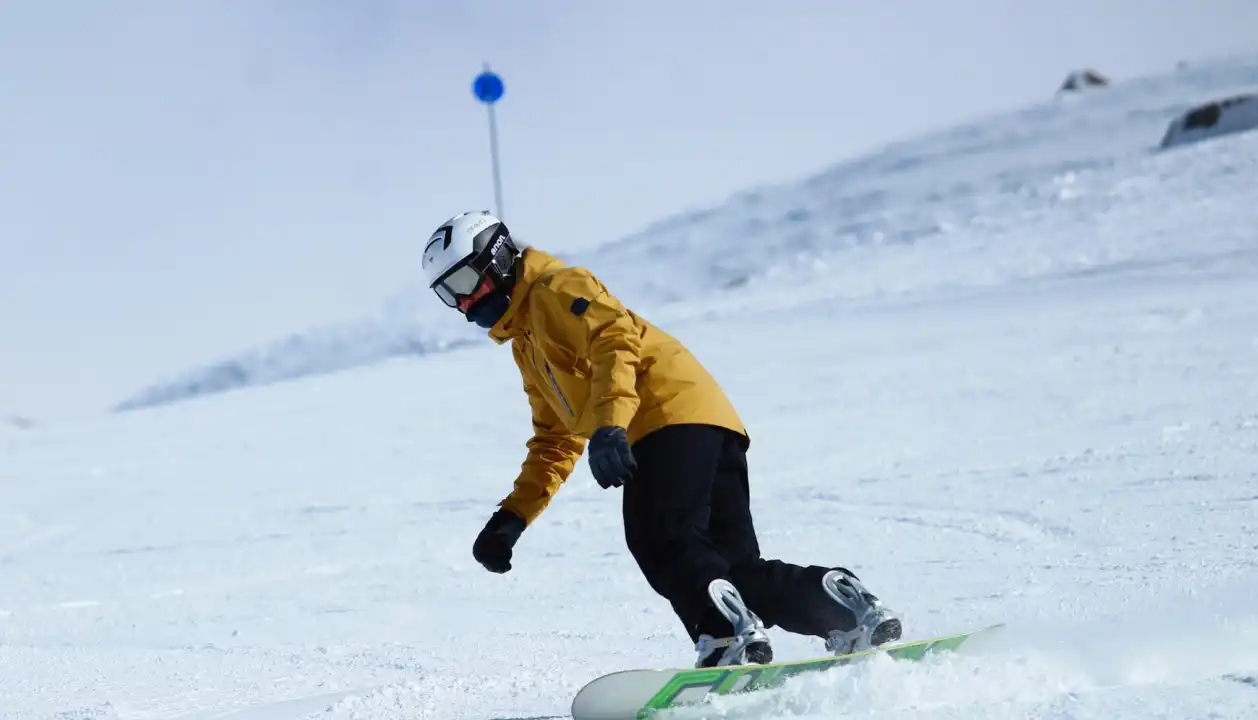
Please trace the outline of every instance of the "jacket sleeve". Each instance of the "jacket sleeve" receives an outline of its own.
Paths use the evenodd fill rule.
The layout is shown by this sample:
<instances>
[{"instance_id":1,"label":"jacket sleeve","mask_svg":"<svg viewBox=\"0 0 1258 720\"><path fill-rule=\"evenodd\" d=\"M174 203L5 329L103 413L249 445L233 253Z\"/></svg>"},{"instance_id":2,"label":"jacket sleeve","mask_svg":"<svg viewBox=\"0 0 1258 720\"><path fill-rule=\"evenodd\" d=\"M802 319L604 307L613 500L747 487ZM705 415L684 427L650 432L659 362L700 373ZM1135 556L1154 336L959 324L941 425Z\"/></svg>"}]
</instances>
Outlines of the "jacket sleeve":
<instances>
[{"instance_id":1,"label":"jacket sleeve","mask_svg":"<svg viewBox=\"0 0 1258 720\"><path fill-rule=\"evenodd\" d=\"M527 444L527 454L511 493L499 505L524 519L529 525L539 516L570 475L584 450L586 440L568 432L538 389L525 376L524 387L531 409L533 433Z\"/></svg>"},{"instance_id":2,"label":"jacket sleeve","mask_svg":"<svg viewBox=\"0 0 1258 720\"><path fill-rule=\"evenodd\" d=\"M640 331L631 314L593 275L584 269L573 268L551 286L533 289L539 296L533 307L544 314L539 319L552 337L563 337L573 350L588 357L590 364L590 391L585 410L591 413L594 428L612 426L627 428L637 412L640 402L636 388L642 348Z\"/></svg>"},{"instance_id":3,"label":"jacket sleeve","mask_svg":"<svg viewBox=\"0 0 1258 720\"><path fill-rule=\"evenodd\" d=\"M578 317L584 321L591 364L591 409L594 419L594 427L611 426L628 427L638 410L640 400L636 388L642 347L641 334L629 311L613 296L595 281L595 288L588 304Z\"/></svg>"}]
</instances>

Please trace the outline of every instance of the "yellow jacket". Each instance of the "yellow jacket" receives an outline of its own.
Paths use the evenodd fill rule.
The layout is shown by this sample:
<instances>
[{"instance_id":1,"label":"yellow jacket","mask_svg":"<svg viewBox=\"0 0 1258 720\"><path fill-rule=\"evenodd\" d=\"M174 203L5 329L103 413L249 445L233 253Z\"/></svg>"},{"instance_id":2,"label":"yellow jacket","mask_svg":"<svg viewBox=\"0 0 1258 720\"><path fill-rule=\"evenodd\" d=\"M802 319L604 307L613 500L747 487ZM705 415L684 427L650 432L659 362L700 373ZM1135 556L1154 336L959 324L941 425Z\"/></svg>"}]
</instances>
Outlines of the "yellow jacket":
<instances>
[{"instance_id":1,"label":"yellow jacket","mask_svg":"<svg viewBox=\"0 0 1258 720\"><path fill-rule=\"evenodd\" d=\"M498 345L510 341L532 412L533 434L527 444L527 456L510 494L499 504L531 523L545 508L572 471L593 431L602 426L624 426L631 444L655 430L671 424L702 423L724 427L746 435L746 431L730 401L714 379L681 343L623 306L587 269L566 265L553 256L533 248L523 250L509 309L488 334Z\"/></svg>"}]
</instances>

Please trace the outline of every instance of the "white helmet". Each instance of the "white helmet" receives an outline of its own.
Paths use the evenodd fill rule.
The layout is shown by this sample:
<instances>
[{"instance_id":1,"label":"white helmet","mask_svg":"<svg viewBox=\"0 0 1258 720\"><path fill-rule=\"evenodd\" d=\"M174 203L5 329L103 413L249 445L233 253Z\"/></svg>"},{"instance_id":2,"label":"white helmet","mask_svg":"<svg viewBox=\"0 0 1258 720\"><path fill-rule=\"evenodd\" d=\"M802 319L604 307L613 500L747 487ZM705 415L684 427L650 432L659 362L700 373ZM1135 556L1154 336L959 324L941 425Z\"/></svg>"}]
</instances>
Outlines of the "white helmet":
<instances>
[{"instance_id":1,"label":"white helmet","mask_svg":"<svg viewBox=\"0 0 1258 720\"><path fill-rule=\"evenodd\" d=\"M519 252L505 224L486 210L461 213L444 222L429 238L422 255L422 268L427 283L446 304L465 313L479 291L487 292L494 289L506 290L510 288L514 262Z\"/></svg>"}]
</instances>

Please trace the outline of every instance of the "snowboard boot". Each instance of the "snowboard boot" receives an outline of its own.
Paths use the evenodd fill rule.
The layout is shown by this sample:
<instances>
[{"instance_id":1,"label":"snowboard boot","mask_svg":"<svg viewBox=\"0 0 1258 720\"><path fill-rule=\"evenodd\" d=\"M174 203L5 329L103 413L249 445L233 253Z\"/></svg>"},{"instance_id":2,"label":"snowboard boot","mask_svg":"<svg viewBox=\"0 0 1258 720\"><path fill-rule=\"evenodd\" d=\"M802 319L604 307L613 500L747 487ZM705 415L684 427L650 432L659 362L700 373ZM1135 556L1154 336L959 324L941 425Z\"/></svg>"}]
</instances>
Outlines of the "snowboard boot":
<instances>
[{"instance_id":1,"label":"snowboard boot","mask_svg":"<svg viewBox=\"0 0 1258 720\"><path fill-rule=\"evenodd\" d=\"M894 612L887 608L849 571L843 568L837 568L826 573L821 581L825 591L843 610L835 615L838 627L830 628L825 648L837 656L871 649L900 639L902 634L901 622Z\"/></svg>"},{"instance_id":2,"label":"snowboard boot","mask_svg":"<svg viewBox=\"0 0 1258 720\"><path fill-rule=\"evenodd\" d=\"M762 622L746 605L735 587L729 581L717 578L708 585L708 594L716 608L729 622L733 629L733 636L716 638L709 634L701 634L695 646L698 656L694 667L700 668L734 665L763 664L772 662L772 650Z\"/></svg>"}]
</instances>

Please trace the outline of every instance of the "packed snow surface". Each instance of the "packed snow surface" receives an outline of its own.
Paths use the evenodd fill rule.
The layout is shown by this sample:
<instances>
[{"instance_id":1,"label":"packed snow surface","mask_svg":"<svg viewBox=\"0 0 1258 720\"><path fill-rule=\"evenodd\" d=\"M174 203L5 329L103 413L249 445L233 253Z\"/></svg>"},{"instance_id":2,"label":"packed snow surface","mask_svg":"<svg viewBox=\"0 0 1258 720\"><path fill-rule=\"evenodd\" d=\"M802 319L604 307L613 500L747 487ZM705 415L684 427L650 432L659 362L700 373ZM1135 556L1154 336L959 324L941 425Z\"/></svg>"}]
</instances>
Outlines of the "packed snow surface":
<instances>
[{"instance_id":1,"label":"packed snow surface","mask_svg":"<svg viewBox=\"0 0 1258 720\"><path fill-rule=\"evenodd\" d=\"M851 567L903 617L909 638L1007 622L1010 630L989 652L913 664L884 661L797 678L778 691L721 701L701 716L732 718L1241 718L1258 716L1258 135L1239 134L1162 153L1152 149L1167 117L1218 92L1258 80L1253 61L1236 61L1092 92L1080 102L1033 109L904 145L796 187L772 189L610 246L587 261L645 315L685 341L720 380L750 428L753 507L766 556ZM71 426L42 426L0 435L0 715L7 720L371 720L564 718L576 689L599 674L632 667L690 665L694 654L668 606L641 579L623 543L618 490L599 490L583 461L549 510L522 537L511 574L490 575L471 559L471 541L515 478L528 434L528 411L509 352L484 341L430 354L401 356L329 374L117 414ZM671 246L711 281L671 298L686 276L665 274ZM818 655L821 641L771 630L780 659Z\"/></svg>"}]
</instances>

